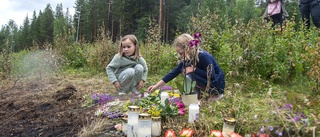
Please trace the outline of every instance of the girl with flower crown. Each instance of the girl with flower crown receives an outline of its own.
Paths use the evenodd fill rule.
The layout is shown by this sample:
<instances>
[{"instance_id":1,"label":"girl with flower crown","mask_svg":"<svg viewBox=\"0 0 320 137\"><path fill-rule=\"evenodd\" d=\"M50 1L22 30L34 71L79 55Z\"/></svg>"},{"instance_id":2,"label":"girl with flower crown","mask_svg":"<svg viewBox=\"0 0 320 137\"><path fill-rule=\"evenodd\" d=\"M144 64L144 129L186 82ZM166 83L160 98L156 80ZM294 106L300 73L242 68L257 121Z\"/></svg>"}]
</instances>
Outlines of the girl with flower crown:
<instances>
[{"instance_id":1,"label":"girl with flower crown","mask_svg":"<svg viewBox=\"0 0 320 137\"><path fill-rule=\"evenodd\" d=\"M182 59L178 65L172 70L168 73L156 84L148 87L148 93L163 86L181 73L188 78L197 83L193 91L200 95L200 91L207 91L209 94L214 96L217 100L223 97L225 85L224 73L218 64L215 60L213 56L204 50L200 49L198 45L201 41L201 35L202 34L198 33L194 35L194 39L190 34L183 34L177 37L174 42L175 49L177 53Z\"/></svg>"}]
</instances>

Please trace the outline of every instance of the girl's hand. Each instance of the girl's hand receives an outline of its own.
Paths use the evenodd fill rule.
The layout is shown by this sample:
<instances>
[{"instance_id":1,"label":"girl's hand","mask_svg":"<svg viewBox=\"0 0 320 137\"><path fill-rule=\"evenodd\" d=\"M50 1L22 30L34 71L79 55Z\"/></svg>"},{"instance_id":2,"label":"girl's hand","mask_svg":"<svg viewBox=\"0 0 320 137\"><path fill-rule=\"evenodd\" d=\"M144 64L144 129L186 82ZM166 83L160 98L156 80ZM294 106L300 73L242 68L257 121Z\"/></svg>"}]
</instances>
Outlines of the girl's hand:
<instances>
[{"instance_id":1,"label":"girl's hand","mask_svg":"<svg viewBox=\"0 0 320 137\"><path fill-rule=\"evenodd\" d=\"M142 80L138 83L137 88L139 91L144 85L144 81Z\"/></svg>"},{"instance_id":2,"label":"girl's hand","mask_svg":"<svg viewBox=\"0 0 320 137\"><path fill-rule=\"evenodd\" d=\"M148 87L148 88L147 92L150 93L154 90L156 89L156 85L155 85Z\"/></svg>"},{"instance_id":3,"label":"girl's hand","mask_svg":"<svg viewBox=\"0 0 320 137\"><path fill-rule=\"evenodd\" d=\"M117 81L113 83L114 87L118 90L116 91L119 91L121 90L121 86L120 82Z\"/></svg>"},{"instance_id":4,"label":"girl's hand","mask_svg":"<svg viewBox=\"0 0 320 137\"><path fill-rule=\"evenodd\" d=\"M195 71L196 67L190 66L188 67L186 67L186 74L190 73Z\"/></svg>"}]
</instances>

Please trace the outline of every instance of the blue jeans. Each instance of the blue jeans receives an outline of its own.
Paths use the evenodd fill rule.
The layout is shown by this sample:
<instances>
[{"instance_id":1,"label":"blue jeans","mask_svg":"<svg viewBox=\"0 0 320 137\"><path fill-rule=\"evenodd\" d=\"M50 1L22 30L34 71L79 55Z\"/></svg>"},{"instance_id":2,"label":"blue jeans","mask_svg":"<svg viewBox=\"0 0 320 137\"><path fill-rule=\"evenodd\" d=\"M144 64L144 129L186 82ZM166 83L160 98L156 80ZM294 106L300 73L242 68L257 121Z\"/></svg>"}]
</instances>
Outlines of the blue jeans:
<instances>
[{"instance_id":1,"label":"blue jeans","mask_svg":"<svg viewBox=\"0 0 320 137\"><path fill-rule=\"evenodd\" d=\"M313 0L307 3L300 3L299 5L302 18L303 22L305 22L308 29L309 27L310 29L310 15L311 13L311 17L314 25L318 28L320 28L320 5L318 0Z\"/></svg>"}]
</instances>

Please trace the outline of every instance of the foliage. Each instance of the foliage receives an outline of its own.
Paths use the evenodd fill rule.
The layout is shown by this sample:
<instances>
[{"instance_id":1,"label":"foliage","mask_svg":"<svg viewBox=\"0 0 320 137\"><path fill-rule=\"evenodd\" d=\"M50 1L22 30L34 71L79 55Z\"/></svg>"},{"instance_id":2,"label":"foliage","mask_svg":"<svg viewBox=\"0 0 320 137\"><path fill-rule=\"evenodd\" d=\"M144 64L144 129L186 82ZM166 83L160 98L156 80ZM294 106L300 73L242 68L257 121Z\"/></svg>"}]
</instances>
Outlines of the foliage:
<instances>
[{"instance_id":1,"label":"foliage","mask_svg":"<svg viewBox=\"0 0 320 137\"><path fill-rule=\"evenodd\" d=\"M184 115L184 108L180 99L171 93L168 99L166 99L164 105L161 104L160 99L160 93L162 92L166 92L168 91L156 90L150 95L146 97L142 98L139 99L139 101L138 105L144 109L153 116L156 117L160 115L162 117L168 117L180 115Z\"/></svg>"},{"instance_id":2,"label":"foliage","mask_svg":"<svg viewBox=\"0 0 320 137\"><path fill-rule=\"evenodd\" d=\"M83 46L77 43L72 44L74 45L68 46L67 46L64 54L63 54L66 59L66 63L67 63L69 67L77 69L77 68L86 67L87 65L87 61L85 49Z\"/></svg>"},{"instance_id":3,"label":"foliage","mask_svg":"<svg viewBox=\"0 0 320 137\"><path fill-rule=\"evenodd\" d=\"M192 92L192 91L196 85L196 82L191 80L192 79L186 78L184 78L184 80L182 84L177 81L175 81L176 85L179 90L180 94L184 95L185 94L191 94Z\"/></svg>"},{"instance_id":4,"label":"foliage","mask_svg":"<svg viewBox=\"0 0 320 137\"><path fill-rule=\"evenodd\" d=\"M157 1L140 0L133 2L126 0L121 1L117 0L113 1L109 0L105 1L93 1L77 0L75 3L75 12L72 19L68 10L63 14L63 4L57 4L54 12L48 3L43 10L33 13L32 17L26 17L22 26L16 26L16 31L12 32L17 46L17 50L22 50L31 47L33 43L37 43L41 45L48 42L53 42L53 38L60 35L76 38L78 35L79 41L93 43L97 40L101 32L100 28L104 28L103 33L111 38L113 42L121 36L127 34L134 34L140 39L146 39L145 31L148 27L148 18L155 18L161 30L160 40L167 43L173 40L177 32L186 32L192 30L192 25L189 20L197 15L199 19L205 17L209 14L218 17L209 21L211 22L218 22L211 27L218 29L228 29L230 22L232 26L238 22L246 24L252 20L258 21L265 8L265 3L256 6L254 0L227 0L229 1L219 0L214 1L208 0L171 0L163 1L162 6L162 21L159 22L160 15L159 10L161 4ZM290 15L290 19L294 20L300 24L301 18L299 14L297 2L284 2ZM0 47L3 47L4 40L9 38L10 34L6 33L5 27L15 24L12 20L1 28L0 35ZM299 27L295 26L296 30ZM72 32L72 29L77 31Z\"/></svg>"},{"instance_id":5,"label":"foliage","mask_svg":"<svg viewBox=\"0 0 320 137\"><path fill-rule=\"evenodd\" d=\"M145 58L148 65L148 70L150 74L154 73L158 74L163 75L165 74L177 64L178 63L172 60L175 60L176 56L174 55L175 51L170 45L166 45L161 44L161 31L158 24L156 24L154 19L150 18L152 19L149 19L149 28L147 31L147 37L145 41L142 40L143 43L140 43L140 47L141 49L140 51L144 58Z\"/></svg>"},{"instance_id":6,"label":"foliage","mask_svg":"<svg viewBox=\"0 0 320 137\"><path fill-rule=\"evenodd\" d=\"M320 74L320 38L318 38L318 42L314 45L316 46L309 45L305 47L308 52L307 53L306 55L305 53L305 57L310 58L310 62L315 62L313 63L312 63L311 67L308 73L310 77L310 78L315 79L317 83L316 84L316 89L318 96L320 92L319 91Z\"/></svg>"}]
</instances>

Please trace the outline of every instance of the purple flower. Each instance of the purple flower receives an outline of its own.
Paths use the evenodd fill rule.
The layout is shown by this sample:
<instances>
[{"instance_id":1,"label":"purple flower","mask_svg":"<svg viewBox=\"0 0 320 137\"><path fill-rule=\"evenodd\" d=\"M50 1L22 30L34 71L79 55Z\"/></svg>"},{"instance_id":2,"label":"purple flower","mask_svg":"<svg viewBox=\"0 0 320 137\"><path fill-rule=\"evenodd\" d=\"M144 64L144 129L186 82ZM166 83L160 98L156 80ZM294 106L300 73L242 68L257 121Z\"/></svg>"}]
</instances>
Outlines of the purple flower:
<instances>
[{"instance_id":1,"label":"purple flower","mask_svg":"<svg viewBox=\"0 0 320 137\"><path fill-rule=\"evenodd\" d=\"M296 116L292 119L296 122L299 122L301 118L300 116Z\"/></svg>"},{"instance_id":2,"label":"purple flower","mask_svg":"<svg viewBox=\"0 0 320 137\"><path fill-rule=\"evenodd\" d=\"M98 94L97 93L93 93L91 96L91 99L97 99L98 98Z\"/></svg>"},{"instance_id":3,"label":"purple flower","mask_svg":"<svg viewBox=\"0 0 320 137\"><path fill-rule=\"evenodd\" d=\"M283 136L283 133L277 130L276 131L275 133L279 135L277 136Z\"/></svg>"},{"instance_id":4,"label":"purple flower","mask_svg":"<svg viewBox=\"0 0 320 137\"><path fill-rule=\"evenodd\" d=\"M284 105L283 108L284 109L292 110L293 108L294 107L290 104L288 103Z\"/></svg>"},{"instance_id":5,"label":"purple flower","mask_svg":"<svg viewBox=\"0 0 320 137\"><path fill-rule=\"evenodd\" d=\"M172 87L165 85L167 86L163 86L161 89L162 91L169 90L173 90Z\"/></svg>"},{"instance_id":6,"label":"purple flower","mask_svg":"<svg viewBox=\"0 0 320 137\"><path fill-rule=\"evenodd\" d=\"M102 94L104 95L101 95L99 100L99 104L103 104L107 102L109 102L114 100L113 96L106 94Z\"/></svg>"},{"instance_id":7,"label":"purple flower","mask_svg":"<svg viewBox=\"0 0 320 137\"><path fill-rule=\"evenodd\" d=\"M302 112L301 114L301 118L305 118L303 119L309 118Z\"/></svg>"},{"instance_id":8,"label":"purple flower","mask_svg":"<svg viewBox=\"0 0 320 137\"><path fill-rule=\"evenodd\" d=\"M274 130L273 126L269 126L269 130L272 131Z\"/></svg>"},{"instance_id":9,"label":"purple flower","mask_svg":"<svg viewBox=\"0 0 320 137\"><path fill-rule=\"evenodd\" d=\"M264 133L265 129L263 125L260 130L261 133Z\"/></svg>"},{"instance_id":10,"label":"purple flower","mask_svg":"<svg viewBox=\"0 0 320 137\"><path fill-rule=\"evenodd\" d=\"M195 47L193 46L197 47L199 45L199 41L197 40L191 40L190 43L190 47Z\"/></svg>"},{"instance_id":11,"label":"purple flower","mask_svg":"<svg viewBox=\"0 0 320 137\"><path fill-rule=\"evenodd\" d=\"M268 121L268 119L265 119L266 124Z\"/></svg>"},{"instance_id":12,"label":"purple flower","mask_svg":"<svg viewBox=\"0 0 320 137\"><path fill-rule=\"evenodd\" d=\"M169 103L174 103L181 102L181 99L177 97L170 97L169 99Z\"/></svg>"},{"instance_id":13,"label":"purple flower","mask_svg":"<svg viewBox=\"0 0 320 137\"><path fill-rule=\"evenodd\" d=\"M194 34L194 38L196 39L201 38L201 33L198 33L198 32Z\"/></svg>"}]
</instances>

